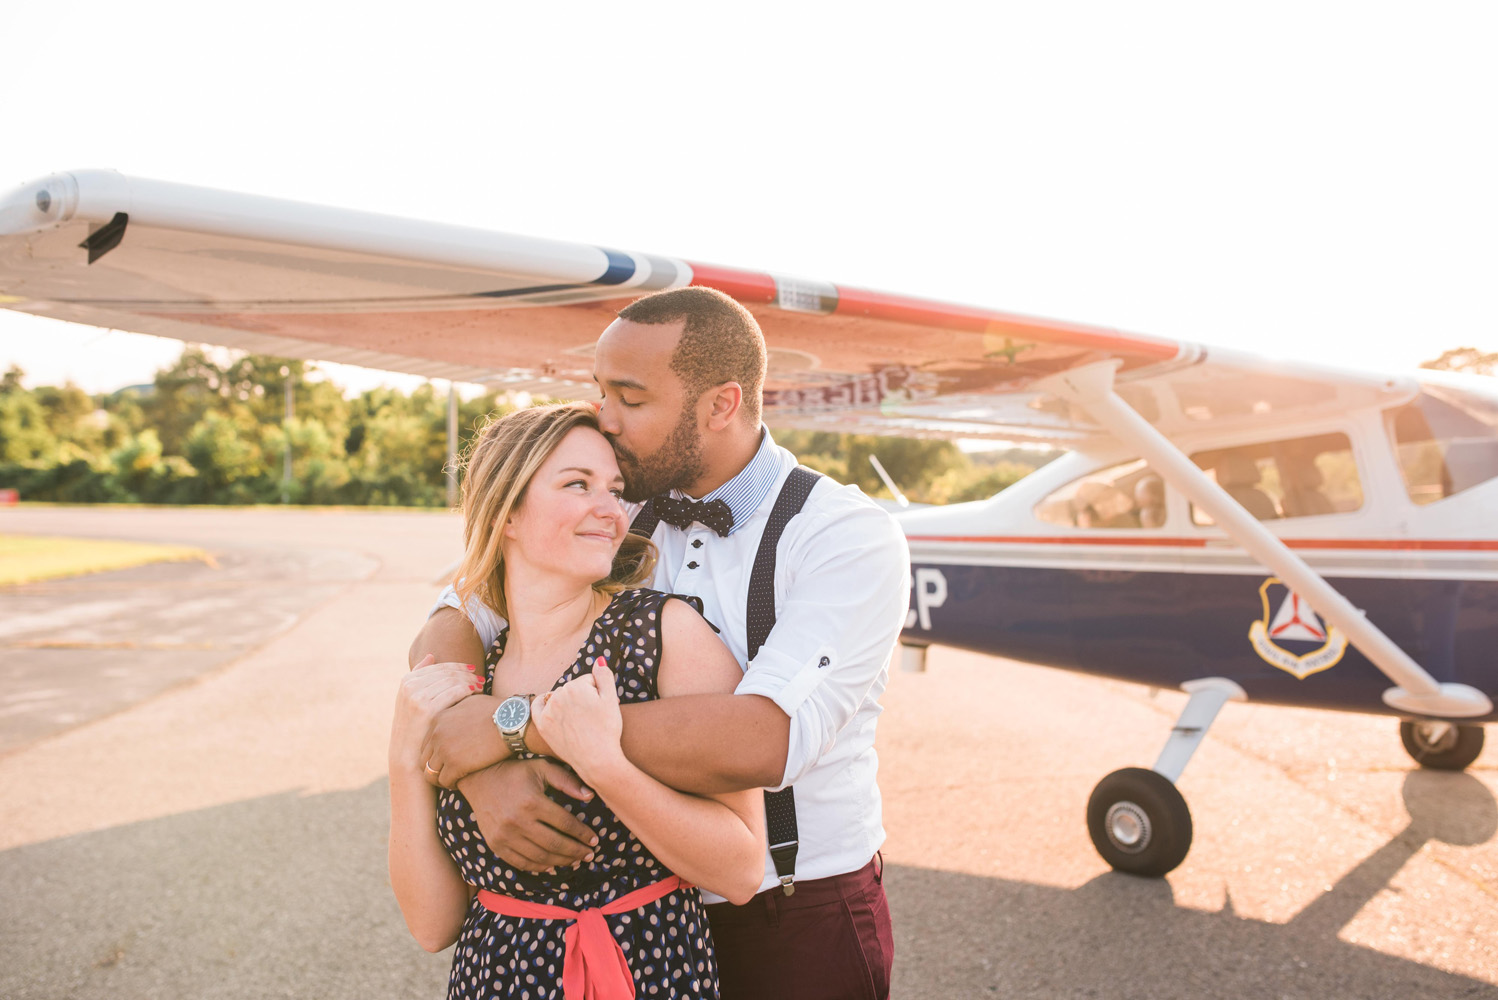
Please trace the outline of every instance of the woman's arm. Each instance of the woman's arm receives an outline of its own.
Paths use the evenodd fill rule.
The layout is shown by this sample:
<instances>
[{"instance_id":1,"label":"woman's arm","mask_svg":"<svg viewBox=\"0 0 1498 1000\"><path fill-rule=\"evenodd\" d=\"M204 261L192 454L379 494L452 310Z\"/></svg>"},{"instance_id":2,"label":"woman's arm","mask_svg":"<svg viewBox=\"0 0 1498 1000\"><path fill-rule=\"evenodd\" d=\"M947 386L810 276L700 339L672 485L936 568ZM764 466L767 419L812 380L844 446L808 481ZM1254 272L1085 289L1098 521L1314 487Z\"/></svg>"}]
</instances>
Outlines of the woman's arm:
<instances>
[{"instance_id":1,"label":"woman's arm","mask_svg":"<svg viewBox=\"0 0 1498 1000\"><path fill-rule=\"evenodd\" d=\"M437 835L437 791L426 781L420 750L429 725L436 714L480 688L472 671L453 663L433 664L429 656L403 679L396 702L389 752L391 819L388 858L390 881L411 935L428 951L437 952L456 942L470 901L470 890Z\"/></svg>"},{"instance_id":2,"label":"woman's arm","mask_svg":"<svg viewBox=\"0 0 1498 1000\"><path fill-rule=\"evenodd\" d=\"M567 761L639 839L672 872L735 903L746 903L757 891L763 878L765 845L762 791L755 789L703 797L679 792L653 779L624 758L619 741L622 726L613 674L600 659L589 676L574 680L555 693L538 699L535 723L552 749ZM657 682L661 698L687 694L730 693L743 674L729 652L696 611L678 601L667 601L661 614L662 650Z\"/></svg>"}]
</instances>

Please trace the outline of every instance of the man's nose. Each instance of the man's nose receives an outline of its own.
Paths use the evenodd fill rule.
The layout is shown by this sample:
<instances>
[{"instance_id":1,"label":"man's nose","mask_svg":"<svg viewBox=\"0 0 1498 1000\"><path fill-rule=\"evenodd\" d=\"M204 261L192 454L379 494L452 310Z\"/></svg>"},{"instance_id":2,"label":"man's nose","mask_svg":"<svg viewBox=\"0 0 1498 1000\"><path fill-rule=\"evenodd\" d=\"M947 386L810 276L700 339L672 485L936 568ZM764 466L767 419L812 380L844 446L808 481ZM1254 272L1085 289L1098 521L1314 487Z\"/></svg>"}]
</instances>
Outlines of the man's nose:
<instances>
[{"instance_id":1,"label":"man's nose","mask_svg":"<svg viewBox=\"0 0 1498 1000\"><path fill-rule=\"evenodd\" d=\"M603 433L611 437L620 433L621 428L617 416L617 405L605 399L599 406L598 417L600 428Z\"/></svg>"}]
</instances>

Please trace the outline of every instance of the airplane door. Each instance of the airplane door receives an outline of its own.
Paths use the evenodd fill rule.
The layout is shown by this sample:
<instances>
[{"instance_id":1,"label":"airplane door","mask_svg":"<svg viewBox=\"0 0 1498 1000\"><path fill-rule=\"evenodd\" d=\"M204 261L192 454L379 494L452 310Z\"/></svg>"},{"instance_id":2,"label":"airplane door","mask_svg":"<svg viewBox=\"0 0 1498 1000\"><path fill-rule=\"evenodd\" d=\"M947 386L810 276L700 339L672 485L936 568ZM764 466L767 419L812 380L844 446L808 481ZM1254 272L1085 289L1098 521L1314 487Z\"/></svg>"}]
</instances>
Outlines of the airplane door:
<instances>
[{"instance_id":1,"label":"airplane door","mask_svg":"<svg viewBox=\"0 0 1498 1000\"><path fill-rule=\"evenodd\" d=\"M1036 517L1063 530L1053 541L1053 574L1031 578L1043 599L1062 598L1068 619L1071 657L1065 667L1156 683L1167 683L1181 668L1185 647L1179 637L1181 609L1192 601L1192 581L1185 573L1180 535L1187 515L1186 505L1143 460L1130 460L1080 477L1054 491L1036 506Z\"/></svg>"}]
</instances>

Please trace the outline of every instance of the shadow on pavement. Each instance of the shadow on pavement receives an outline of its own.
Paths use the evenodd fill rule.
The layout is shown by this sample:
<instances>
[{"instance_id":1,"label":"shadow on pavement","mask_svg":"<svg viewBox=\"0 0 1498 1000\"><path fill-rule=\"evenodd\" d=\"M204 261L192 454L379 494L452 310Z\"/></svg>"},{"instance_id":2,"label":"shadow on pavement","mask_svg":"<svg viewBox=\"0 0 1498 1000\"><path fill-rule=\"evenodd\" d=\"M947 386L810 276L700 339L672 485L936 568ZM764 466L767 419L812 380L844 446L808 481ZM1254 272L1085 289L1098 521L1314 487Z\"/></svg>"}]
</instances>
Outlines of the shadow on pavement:
<instances>
[{"instance_id":1,"label":"shadow on pavement","mask_svg":"<svg viewBox=\"0 0 1498 1000\"><path fill-rule=\"evenodd\" d=\"M0 994L5 998L132 997L433 997L444 997L449 954L427 955L405 930L386 878L387 785L382 781L358 790L303 797L288 793L0 852Z\"/></svg>"},{"instance_id":2,"label":"shadow on pavement","mask_svg":"<svg viewBox=\"0 0 1498 1000\"><path fill-rule=\"evenodd\" d=\"M425 955L407 935L385 879L386 787L383 781L358 790L303 797L289 793L0 852L0 995L9 998L113 997L442 997L450 955ZM1493 985L1340 941L1336 934L1427 839L1480 843L1498 831L1498 806L1482 783L1465 776L1415 772L1405 782L1411 825L1346 875L1328 894L1285 925L1176 907L1168 882L1106 873L1073 890L892 865L885 875L896 921L896 998L989 996L1149 998L1198 997L1469 997L1498 995Z\"/></svg>"},{"instance_id":3,"label":"shadow on pavement","mask_svg":"<svg viewBox=\"0 0 1498 1000\"><path fill-rule=\"evenodd\" d=\"M1352 869L1326 893L1284 925L1240 917L1228 905L1217 914L1176 907L1169 882L1108 872L1073 890L891 866L885 879L895 916L897 996L903 999L963 996L1146 998L1252 997L1257 998L1447 998L1498 997L1498 987L1340 940L1338 934L1429 839L1462 845L1484 843L1498 833L1498 805L1484 783L1466 774L1417 771L1407 774L1402 793L1412 819L1408 827ZM901 919L917 908L925 919Z\"/></svg>"}]
</instances>

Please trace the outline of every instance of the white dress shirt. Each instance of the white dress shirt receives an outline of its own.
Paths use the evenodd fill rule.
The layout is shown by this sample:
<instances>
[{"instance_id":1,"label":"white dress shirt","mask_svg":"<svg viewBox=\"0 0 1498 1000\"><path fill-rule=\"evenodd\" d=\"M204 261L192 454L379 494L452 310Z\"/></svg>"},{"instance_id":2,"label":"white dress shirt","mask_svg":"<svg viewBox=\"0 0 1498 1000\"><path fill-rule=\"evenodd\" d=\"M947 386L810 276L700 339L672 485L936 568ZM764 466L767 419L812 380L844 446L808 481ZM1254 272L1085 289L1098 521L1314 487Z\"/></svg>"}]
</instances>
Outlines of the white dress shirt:
<instances>
[{"instance_id":1,"label":"white dress shirt","mask_svg":"<svg viewBox=\"0 0 1498 1000\"><path fill-rule=\"evenodd\" d=\"M891 658L907 612L910 569L906 539L891 517L857 489L822 477L799 514L789 521L780 539L774 584L777 623L745 673L736 693L767 696L791 719L787 760L780 787L795 785L799 842L795 877L805 881L854 871L866 864L884 841L874 739ZM702 500L724 499L734 512L734 528L726 538L696 522L683 530L660 522L652 537L661 554L651 585L665 592L700 597L704 613L741 664L747 659L746 600L754 558L779 489L798 460L763 431L761 447L748 467ZM504 623L490 608L474 606L467 610L487 649ZM779 883L767 850L762 890ZM461 607L452 588L447 588L436 606Z\"/></svg>"}]
</instances>

